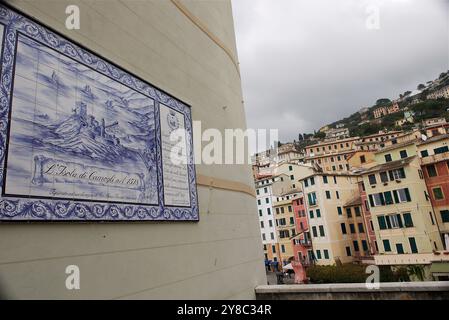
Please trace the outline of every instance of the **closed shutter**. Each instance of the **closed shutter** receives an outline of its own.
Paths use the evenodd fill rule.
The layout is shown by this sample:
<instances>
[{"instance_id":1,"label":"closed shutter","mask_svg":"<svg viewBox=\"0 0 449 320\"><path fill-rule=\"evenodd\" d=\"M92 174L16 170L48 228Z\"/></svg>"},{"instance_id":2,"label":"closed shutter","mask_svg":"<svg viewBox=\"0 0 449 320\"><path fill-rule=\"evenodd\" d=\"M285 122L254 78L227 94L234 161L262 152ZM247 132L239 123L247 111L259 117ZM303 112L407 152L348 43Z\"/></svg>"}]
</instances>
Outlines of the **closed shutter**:
<instances>
[{"instance_id":1,"label":"closed shutter","mask_svg":"<svg viewBox=\"0 0 449 320\"><path fill-rule=\"evenodd\" d=\"M397 214L396 216L397 218L399 227L402 228L403 226L403 224L402 219L400 214Z\"/></svg>"},{"instance_id":2,"label":"closed shutter","mask_svg":"<svg viewBox=\"0 0 449 320\"><path fill-rule=\"evenodd\" d=\"M381 230L385 230L386 229L386 225L385 218L384 216L378 216L378 219L379 227Z\"/></svg>"},{"instance_id":3,"label":"closed shutter","mask_svg":"<svg viewBox=\"0 0 449 320\"><path fill-rule=\"evenodd\" d=\"M397 190L393 190L393 195L395 203L400 203L398 194Z\"/></svg>"},{"instance_id":4,"label":"closed shutter","mask_svg":"<svg viewBox=\"0 0 449 320\"><path fill-rule=\"evenodd\" d=\"M374 200L373 201L373 196L371 195L369 195L369 199L371 207L375 207Z\"/></svg>"},{"instance_id":5,"label":"closed shutter","mask_svg":"<svg viewBox=\"0 0 449 320\"><path fill-rule=\"evenodd\" d=\"M404 189L407 201L408 202L412 201L411 200L411 198L410 193L408 188L406 188Z\"/></svg>"}]
</instances>

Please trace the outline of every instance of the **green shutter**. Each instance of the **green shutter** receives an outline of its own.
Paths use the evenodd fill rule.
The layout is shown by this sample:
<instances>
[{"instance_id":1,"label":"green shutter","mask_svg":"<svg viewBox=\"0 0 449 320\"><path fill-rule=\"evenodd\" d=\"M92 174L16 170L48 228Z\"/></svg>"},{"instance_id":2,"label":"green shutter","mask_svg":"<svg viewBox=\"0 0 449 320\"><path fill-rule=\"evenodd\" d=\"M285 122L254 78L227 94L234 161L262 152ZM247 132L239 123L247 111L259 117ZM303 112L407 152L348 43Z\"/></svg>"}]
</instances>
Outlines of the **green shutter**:
<instances>
[{"instance_id":1,"label":"green shutter","mask_svg":"<svg viewBox=\"0 0 449 320\"><path fill-rule=\"evenodd\" d=\"M404 213L403 215L404 223L405 227L413 227L413 223L412 218L410 213Z\"/></svg>"},{"instance_id":2,"label":"green shutter","mask_svg":"<svg viewBox=\"0 0 449 320\"><path fill-rule=\"evenodd\" d=\"M383 240L383 243L385 252L390 252L391 250L391 248L389 240Z\"/></svg>"},{"instance_id":3,"label":"green shutter","mask_svg":"<svg viewBox=\"0 0 449 320\"><path fill-rule=\"evenodd\" d=\"M403 224L402 219L400 214L396 214L397 220L398 218L398 223L400 228L403 228Z\"/></svg>"},{"instance_id":4,"label":"green shutter","mask_svg":"<svg viewBox=\"0 0 449 320\"><path fill-rule=\"evenodd\" d=\"M385 202L388 205L393 204L393 200L392 195L390 191L386 191L388 192L384 192Z\"/></svg>"},{"instance_id":5,"label":"green shutter","mask_svg":"<svg viewBox=\"0 0 449 320\"><path fill-rule=\"evenodd\" d=\"M398 194L397 190L393 190L393 195L395 203L399 203L399 201L400 203Z\"/></svg>"},{"instance_id":6,"label":"green shutter","mask_svg":"<svg viewBox=\"0 0 449 320\"><path fill-rule=\"evenodd\" d=\"M415 239L414 237L410 237L409 240L410 245L411 249L411 252L414 253L418 253L418 251Z\"/></svg>"},{"instance_id":7,"label":"green shutter","mask_svg":"<svg viewBox=\"0 0 449 320\"><path fill-rule=\"evenodd\" d=\"M371 207L375 207L374 200L373 201L373 196L371 195L369 195L369 199Z\"/></svg>"},{"instance_id":8,"label":"green shutter","mask_svg":"<svg viewBox=\"0 0 449 320\"><path fill-rule=\"evenodd\" d=\"M386 229L386 225L385 218L384 216L378 216L378 219L379 227L381 230L385 230Z\"/></svg>"}]
</instances>

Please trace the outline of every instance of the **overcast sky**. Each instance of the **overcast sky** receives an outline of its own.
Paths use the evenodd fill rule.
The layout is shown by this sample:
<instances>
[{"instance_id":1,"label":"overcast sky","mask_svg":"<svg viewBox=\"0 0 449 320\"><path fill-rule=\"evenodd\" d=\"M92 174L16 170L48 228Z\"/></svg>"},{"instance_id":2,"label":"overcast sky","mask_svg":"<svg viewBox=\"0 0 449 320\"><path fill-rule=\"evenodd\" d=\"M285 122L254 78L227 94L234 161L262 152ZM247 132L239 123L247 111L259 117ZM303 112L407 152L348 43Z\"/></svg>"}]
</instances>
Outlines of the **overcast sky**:
<instances>
[{"instance_id":1,"label":"overcast sky","mask_svg":"<svg viewBox=\"0 0 449 320\"><path fill-rule=\"evenodd\" d=\"M418 84L436 78L441 72L449 69L449 0L232 0L248 128L278 128L281 141L297 139L298 133L312 132L324 125L347 116L365 106L372 106L377 99L384 97L392 99L407 90L414 90ZM378 8L379 25L376 30L376 8Z\"/></svg>"}]
</instances>

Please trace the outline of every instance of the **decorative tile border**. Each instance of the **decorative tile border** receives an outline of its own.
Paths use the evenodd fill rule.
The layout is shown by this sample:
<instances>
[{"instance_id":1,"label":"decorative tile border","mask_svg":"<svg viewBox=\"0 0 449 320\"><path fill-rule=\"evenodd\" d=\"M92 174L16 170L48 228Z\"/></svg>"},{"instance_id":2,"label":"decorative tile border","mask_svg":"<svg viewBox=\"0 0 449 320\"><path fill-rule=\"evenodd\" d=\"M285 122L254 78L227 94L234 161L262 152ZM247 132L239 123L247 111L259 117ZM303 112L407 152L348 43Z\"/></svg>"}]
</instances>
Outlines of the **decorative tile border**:
<instances>
[{"instance_id":1,"label":"decorative tile border","mask_svg":"<svg viewBox=\"0 0 449 320\"><path fill-rule=\"evenodd\" d=\"M4 27L1 62L0 105L0 184L4 185L5 162L8 149L8 132L10 125L11 107L15 62L18 34L23 34L36 41L41 43L136 91L154 99L155 103L156 145L156 154L159 206L100 202L92 202L81 200L52 199L5 196L0 199L0 220L40 220L63 221L71 220L76 221L143 221L147 220L192 221L199 221L195 170L193 153L192 122L190 107L186 104L100 57L30 19L0 4L0 22ZM190 193L190 207L168 206L164 205L164 197L159 107L160 103L184 115L185 122L188 163L187 168Z\"/></svg>"}]
</instances>

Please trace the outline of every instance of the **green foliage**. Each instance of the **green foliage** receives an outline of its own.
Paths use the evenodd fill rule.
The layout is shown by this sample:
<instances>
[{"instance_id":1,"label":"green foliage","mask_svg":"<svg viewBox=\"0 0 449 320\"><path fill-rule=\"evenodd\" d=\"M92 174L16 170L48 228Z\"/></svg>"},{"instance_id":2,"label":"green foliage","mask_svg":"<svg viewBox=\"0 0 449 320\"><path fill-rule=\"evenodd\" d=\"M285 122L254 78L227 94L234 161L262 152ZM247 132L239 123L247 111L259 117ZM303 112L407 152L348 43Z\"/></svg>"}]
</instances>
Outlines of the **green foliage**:
<instances>
[{"instance_id":1,"label":"green foliage","mask_svg":"<svg viewBox=\"0 0 449 320\"><path fill-rule=\"evenodd\" d=\"M448 113L446 110L449 106L449 99L440 99L436 100L427 100L414 105L409 108L415 112L415 122L421 121L425 119L437 117L444 117L448 118Z\"/></svg>"},{"instance_id":2,"label":"green foliage","mask_svg":"<svg viewBox=\"0 0 449 320\"><path fill-rule=\"evenodd\" d=\"M424 281L425 276L424 267L420 265L411 265L406 268L406 272L408 276L413 277L420 281Z\"/></svg>"},{"instance_id":3,"label":"green foliage","mask_svg":"<svg viewBox=\"0 0 449 320\"><path fill-rule=\"evenodd\" d=\"M373 134L378 133L380 129L381 131L383 128L383 126L378 124L372 123L366 123L364 124L359 126L359 125L349 127L351 137L352 136L364 136Z\"/></svg>"},{"instance_id":4,"label":"green foliage","mask_svg":"<svg viewBox=\"0 0 449 320\"><path fill-rule=\"evenodd\" d=\"M315 133L314 136L316 138L321 139L325 138L326 134L323 132L319 132L319 131Z\"/></svg>"},{"instance_id":5,"label":"green foliage","mask_svg":"<svg viewBox=\"0 0 449 320\"><path fill-rule=\"evenodd\" d=\"M312 283L318 284L333 283L364 283L369 275L366 272L366 265L350 264L348 264L325 266L313 266L307 269L307 275ZM406 268L400 268L393 272L389 266L379 266L380 272L380 282L387 282L410 281L407 270Z\"/></svg>"},{"instance_id":6,"label":"green foliage","mask_svg":"<svg viewBox=\"0 0 449 320\"><path fill-rule=\"evenodd\" d=\"M390 104L391 102L391 100L387 98L381 98L376 101L376 106L380 106Z\"/></svg>"}]
</instances>

